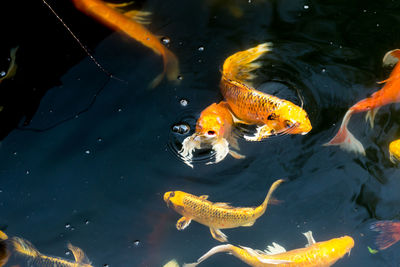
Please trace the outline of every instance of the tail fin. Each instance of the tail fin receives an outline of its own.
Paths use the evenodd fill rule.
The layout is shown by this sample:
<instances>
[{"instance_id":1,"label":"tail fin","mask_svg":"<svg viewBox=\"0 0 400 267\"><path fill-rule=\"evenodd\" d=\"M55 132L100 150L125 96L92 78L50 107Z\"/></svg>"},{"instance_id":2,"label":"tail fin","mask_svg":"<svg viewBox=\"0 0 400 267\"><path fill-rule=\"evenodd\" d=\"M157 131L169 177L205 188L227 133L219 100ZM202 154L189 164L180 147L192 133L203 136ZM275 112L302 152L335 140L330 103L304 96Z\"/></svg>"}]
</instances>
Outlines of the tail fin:
<instances>
[{"instance_id":1,"label":"tail fin","mask_svg":"<svg viewBox=\"0 0 400 267\"><path fill-rule=\"evenodd\" d=\"M12 240L12 244L15 251L25 256L35 258L41 255L41 253L28 241L18 237L13 237Z\"/></svg>"},{"instance_id":2,"label":"tail fin","mask_svg":"<svg viewBox=\"0 0 400 267\"><path fill-rule=\"evenodd\" d=\"M197 260L197 262L188 264L184 263L183 267L194 267L196 266L211 256L217 253L224 252L230 252L233 250L234 246L230 244L224 244L226 245L222 245L216 246L211 249Z\"/></svg>"},{"instance_id":3,"label":"tail fin","mask_svg":"<svg viewBox=\"0 0 400 267\"><path fill-rule=\"evenodd\" d=\"M338 132L329 142L324 144L324 146L329 146L338 145L343 149L350 152L353 152L365 155L365 151L362 144L358 141L348 129L347 126L352 114L352 110L350 108L345 115L343 119L342 123Z\"/></svg>"},{"instance_id":4,"label":"tail fin","mask_svg":"<svg viewBox=\"0 0 400 267\"><path fill-rule=\"evenodd\" d=\"M166 48L163 49L162 55L164 63L164 68L163 72L156 77L150 84L149 86L150 88L154 88L161 82L164 77L164 75L166 75L168 80L172 81L173 80L178 81L179 69L179 62L176 56L170 51Z\"/></svg>"},{"instance_id":5,"label":"tail fin","mask_svg":"<svg viewBox=\"0 0 400 267\"><path fill-rule=\"evenodd\" d=\"M267 52L271 51L272 43L265 43L257 46L253 48L243 51L238 52L231 56L226 59L223 65L223 69L222 74L225 78L232 80L243 82L248 84L249 81L255 77L250 72L260 67L262 65L259 63L251 63Z\"/></svg>"},{"instance_id":6,"label":"tail fin","mask_svg":"<svg viewBox=\"0 0 400 267\"><path fill-rule=\"evenodd\" d=\"M279 185L285 181L284 179L280 179L276 181L271 185L271 186L266 197L264 201L259 207L261 207L261 213L260 217L266 211L268 204L273 192L274 192Z\"/></svg>"},{"instance_id":7,"label":"tail fin","mask_svg":"<svg viewBox=\"0 0 400 267\"><path fill-rule=\"evenodd\" d=\"M372 231L380 232L376 239L376 243L377 247L381 250L383 250L391 246L400 240L400 222L396 221L380 221L373 223L369 226Z\"/></svg>"}]
</instances>

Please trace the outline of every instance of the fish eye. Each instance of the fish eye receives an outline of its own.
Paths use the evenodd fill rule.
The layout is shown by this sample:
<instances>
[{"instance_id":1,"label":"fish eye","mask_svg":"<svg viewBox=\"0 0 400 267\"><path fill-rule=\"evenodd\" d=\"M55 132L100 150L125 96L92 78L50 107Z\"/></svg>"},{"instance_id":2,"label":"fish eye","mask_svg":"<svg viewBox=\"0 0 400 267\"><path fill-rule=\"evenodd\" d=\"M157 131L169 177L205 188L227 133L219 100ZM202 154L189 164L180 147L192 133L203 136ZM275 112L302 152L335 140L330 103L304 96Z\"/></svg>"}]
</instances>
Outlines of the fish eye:
<instances>
[{"instance_id":1,"label":"fish eye","mask_svg":"<svg viewBox=\"0 0 400 267\"><path fill-rule=\"evenodd\" d=\"M213 136L217 133L215 131L211 130L210 129L207 133L207 135L212 136Z\"/></svg>"},{"instance_id":2,"label":"fish eye","mask_svg":"<svg viewBox=\"0 0 400 267\"><path fill-rule=\"evenodd\" d=\"M275 120L276 119L276 115L277 114L274 113L270 114L267 118L267 120Z\"/></svg>"},{"instance_id":3,"label":"fish eye","mask_svg":"<svg viewBox=\"0 0 400 267\"><path fill-rule=\"evenodd\" d=\"M169 197L174 197L175 196L175 192L171 192Z\"/></svg>"}]
</instances>

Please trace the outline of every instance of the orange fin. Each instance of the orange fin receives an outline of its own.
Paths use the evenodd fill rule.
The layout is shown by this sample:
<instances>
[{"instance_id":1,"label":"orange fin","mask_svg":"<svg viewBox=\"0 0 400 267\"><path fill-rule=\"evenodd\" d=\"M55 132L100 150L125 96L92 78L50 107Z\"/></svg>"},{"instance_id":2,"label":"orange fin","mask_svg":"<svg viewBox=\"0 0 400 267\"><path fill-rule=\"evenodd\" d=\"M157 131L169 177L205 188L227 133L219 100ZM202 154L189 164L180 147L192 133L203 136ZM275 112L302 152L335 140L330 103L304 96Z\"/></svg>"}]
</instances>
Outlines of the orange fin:
<instances>
[{"instance_id":1,"label":"orange fin","mask_svg":"<svg viewBox=\"0 0 400 267\"><path fill-rule=\"evenodd\" d=\"M363 146L359 141L359 140L354 137L352 133L348 130L347 125L350 119L352 114L352 110L348 110L344 117L341 125L339 130L335 136L327 143L323 144L323 146L331 146L338 145L343 149L350 152L353 152L365 155L365 151Z\"/></svg>"},{"instance_id":2,"label":"orange fin","mask_svg":"<svg viewBox=\"0 0 400 267\"><path fill-rule=\"evenodd\" d=\"M376 239L376 243L377 247L381 250L383 250L391 246L400 240L400 222L398 221L379 221L375 222L370 225L370 229L373 231L379 232L379 234Z\"/></svg>"},{"instance_id":3,"label":"orange fin","mask_svg":"<svg viewBox=\"0 0 400 267\"><path fill-rule=\"evenodd\" d=\"M0 240L3 241L8 239L8 236L2 231L0 231Z\"/></svg>"},{"instance_id":4,"label":"orange fin","mask_svg":"<svg viewBox=\"0 0 400 267\"><path fill-rule=\"evenodd\" d=\"M136 22L145 25L152 23L149 17L150 17L152 13L147 11L133 10L122 13L127 17L131 18Z\"/></svg>"},{"instance_id":5,"label":"orange fin","mask_svg":"<svg viewBox=\"0 0 400 267\"><path fill-rule=\"evenodd\" d=\"M163 60L164 64L164 68L163 72L156 77L149 85L149 88L154 88L161 82L165 75L166 75L168 80L172 81L179 82L178 75L179 77L179 62L176 56L170 51L165 47L164 47L161 53L162 53Z\"/></svg>"},{"instance_id":6,"label":"orange fin","mask_svg":"<svg viewBox=\"0 0 400 267\"><path fill-rule=\"evenodd\" d=\"M240 154L235 151L230 150L229 153L233 158L238 159L242 159L246 157L245 155Z\"/></svg>"}]
</instances>

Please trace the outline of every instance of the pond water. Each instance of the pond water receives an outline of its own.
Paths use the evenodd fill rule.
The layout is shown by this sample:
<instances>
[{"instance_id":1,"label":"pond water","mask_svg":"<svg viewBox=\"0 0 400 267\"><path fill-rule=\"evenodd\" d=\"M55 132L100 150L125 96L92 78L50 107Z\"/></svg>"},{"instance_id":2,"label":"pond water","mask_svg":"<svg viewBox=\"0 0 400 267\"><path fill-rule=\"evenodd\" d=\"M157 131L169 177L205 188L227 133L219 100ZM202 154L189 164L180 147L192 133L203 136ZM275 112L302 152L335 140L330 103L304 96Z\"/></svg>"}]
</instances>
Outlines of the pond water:
<instances>
[{"instance_id":1,"label":"pond water","mask_svg":"<svg viewBox=\"0 0 400 267\"><path fill-rule=\"evenodd\" d=\"M42 253L72 259L66 248L68 241L84 250L95 266L161 266L174 257L180 264L194 261L212 247L218 245L206 227L195 222L183 231L176 230L175 225L180 216L163 202L162 197L165 191L179 190L198 195L209 195L212 202L231 202L235 206L254 206L260 204L273 181L280 178L288 179L273 195L281 202L270 207L254 226L223 230L231 243L261 250L274 241L289 249L301 248L307 243L302 232L312 231L317 242L345 235L353 236L355 245L349 257L345 256L335 266L400 266L400 244L372 256L366 246L374 247L375 234L369 230L369 224L377 220L400 218L400 181L398 168L389 161L388 144L399 137L400 112L396 104L385 106L378 112L373 130L364 120L364 113L354 116L348 126L366 147L366 157L343 151L337 147L322 147L336 133L345 112L352 105L382 87L375 82L386 79L391 70L381 66L383 54L400 46L400 3L396 1L318 1L308 0L198 1L172 1L150 0L137 5L152 13L152 24L147 26L156 34L169 37L168 47L179 57L182 80L178 83L163 81L156 89L148 90L148 83L162 71L162 60L149 49L119 33L114 33L79 12L67 1L49 2L105 68L123 81L111 79L90 60L66 30L40 1L31 1L23 11L14 3L8 7L12 12L2 19L5 30L1 46L1 69L7 70L9 49L19 44L17 76L0 84L2 109L0 113L2 139L0 149L0 228L10 236L20 236L32 242ZM196 119L205 107L223 99L219 89L220 70L225 57L264 42L273 42L273 51L262 58L263 67L257 71L259 84L267 84L276 81L296 86L304 101L303 107L308 112L313 128L310 134L274 137L262 142L238 141L245 159L238 160L229 156L218 164L207 165L200 161L191 168L184 164L176 155L180 140L192 133ZM241 261L229 255L219 254L210 258L199 266L246 266ZM173 131L173 125L186 122L193 129L188 133L179 134ZM25 20L25 26L14 25L12 18ZM25 266L22 260L13 257L9 263ZM243 15L236 17L234 10L241 10ZM292 97L296 93L284 92Z\"/></svg>"}]
</instances>

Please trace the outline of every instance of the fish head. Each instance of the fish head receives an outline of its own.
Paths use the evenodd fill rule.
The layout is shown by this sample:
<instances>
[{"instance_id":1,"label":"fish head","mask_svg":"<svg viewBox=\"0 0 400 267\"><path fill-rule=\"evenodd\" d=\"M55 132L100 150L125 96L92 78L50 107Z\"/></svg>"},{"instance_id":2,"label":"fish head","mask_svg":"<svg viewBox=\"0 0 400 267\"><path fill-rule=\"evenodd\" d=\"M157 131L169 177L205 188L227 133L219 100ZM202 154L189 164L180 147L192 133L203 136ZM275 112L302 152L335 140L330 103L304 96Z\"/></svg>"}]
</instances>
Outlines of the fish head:
<instances>
[{"instance_id":1,"label":"fish head","mask_svg":"<svg viewBox=\"0 0 400 267\"><path fill-rule=\"evenodd\" d=\"M170 191L165 193L163 198L169 208L170 206L176 210L181 208L182 206L183 208L183 200L187 193L180 191Z\"/></svg>"},{"instance_id":2,"label":"fish head","mask_svg":"<svg viewBox=\"0 0 400 267\"><path fill-rule=\"evenodd\" d=\"M202 111L200 116L196 124L196 132L198 139L200 139L204 142L211 141L225 136L225 135L230 133L231 126L233 122L232 116L226 106L221 104L222 102L218 104L214 103Z\"/></svg>"},{"instance_id":3,"label":"fish head","mask_svg":"<svg viewBox=\"0 0 400 267\"><path fill-rule=\"evenodd\" d=\"M278 121L277 123L278 127L274 127L278 132L282 132L290 134L300 134L304 135L311 131L312 127L308 115L305 110L298 106L292 103L288 102L281 106L276 112L277 116L276 117Z\"/></svg>"},{"instance_id":4,"label":"fish head","mask_svg":"<svg viewBox=\"0 0 400 267\"><path fill-rule=\"evenodd\" d=\"M345 252L343 253L348 253L350 255L351 250L354 246L354 239L352 237L348 236L344 236L340 238L339 237L339 242L338 246L340 250L340 248Z\"/></svg>"}]
</instances>

